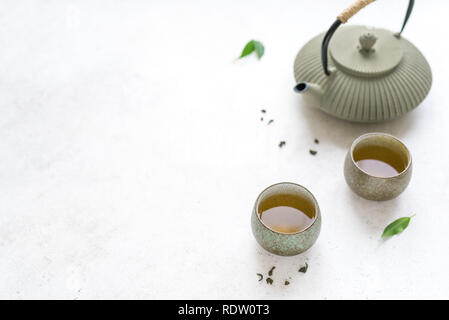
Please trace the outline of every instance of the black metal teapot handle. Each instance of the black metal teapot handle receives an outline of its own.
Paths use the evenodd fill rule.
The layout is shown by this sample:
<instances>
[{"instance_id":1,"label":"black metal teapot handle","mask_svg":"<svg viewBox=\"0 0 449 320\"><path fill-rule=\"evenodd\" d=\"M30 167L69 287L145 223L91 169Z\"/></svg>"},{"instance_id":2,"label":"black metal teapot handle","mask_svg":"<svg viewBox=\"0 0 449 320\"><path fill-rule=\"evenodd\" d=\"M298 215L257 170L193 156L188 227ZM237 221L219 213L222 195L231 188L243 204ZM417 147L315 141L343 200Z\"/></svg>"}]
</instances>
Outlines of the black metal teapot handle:
<instances>
[{"instance_id":1,"label":"black metal teapot handle","mask_svg":"<svg viewBox=\"0 0 449 320\"><path fill-rule=\"evenodd\" d=\"M348 8L343 11L337 18L337 19L331 26L327 32L323 40L321 50L321 55L323 68L326 75L330 75L328 68L328 49L329 43L333 35L337 29L340 25L345 23L354 15L363 8L376 0L358 0ZM400 36L405 27L413 9L415 0L409 0L409 3L403 24L401 29L399 33Z\"/></svg>"}]
</instances>

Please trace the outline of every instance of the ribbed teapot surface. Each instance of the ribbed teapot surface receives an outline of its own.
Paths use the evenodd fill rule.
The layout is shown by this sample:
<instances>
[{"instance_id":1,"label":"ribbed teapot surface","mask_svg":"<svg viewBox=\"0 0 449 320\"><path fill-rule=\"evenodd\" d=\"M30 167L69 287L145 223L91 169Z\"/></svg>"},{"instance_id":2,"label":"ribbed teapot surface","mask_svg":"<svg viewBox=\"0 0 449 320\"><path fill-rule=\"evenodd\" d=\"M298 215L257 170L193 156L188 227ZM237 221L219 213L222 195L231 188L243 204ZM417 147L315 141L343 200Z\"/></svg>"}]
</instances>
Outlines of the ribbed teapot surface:
<instances>
[{"instance_id":1,"label":"ribbed teapot surface","mask_svg":"<svg viewBox=\"0 0 449 320\"><path fill-rule=\"evenodd\" d=\"M384 29L375 29L362 26L346 26L339 29L330 43L328 56L330 75L324 74L320 52L324 33L317 36L308 42L297 55L294 64L294 74L297 82L304 82L315 84L321 88L323 93L320 102L320 109L336 117L346 120L358 122L378 122L390 120L401 116L418 106L427 95L431 87L432 79L431 69L425 58L415 46L403 37Z\"/></svg>"}]
</instances>

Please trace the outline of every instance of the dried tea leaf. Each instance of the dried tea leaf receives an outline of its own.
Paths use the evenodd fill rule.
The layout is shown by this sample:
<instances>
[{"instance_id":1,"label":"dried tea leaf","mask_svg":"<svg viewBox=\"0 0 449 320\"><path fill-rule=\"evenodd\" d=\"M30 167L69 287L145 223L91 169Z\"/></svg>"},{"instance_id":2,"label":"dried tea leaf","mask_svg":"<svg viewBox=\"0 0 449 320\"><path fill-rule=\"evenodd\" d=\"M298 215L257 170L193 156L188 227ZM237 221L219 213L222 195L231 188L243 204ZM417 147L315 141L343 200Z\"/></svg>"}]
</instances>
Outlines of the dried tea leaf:
<instances>
[{"instance_id":1,"label":"dried tea leaf","mask_svg":"<svg viewBox=\"0 0 449 320\"><path fill-rule=\"evenodd\" d=\"M298 271L298 272L305 273L307 272L308 268L308 264L306 261L305 266L302 266Z\"/></svg>"},{"instance_id":2,"label":"dried tea leaf","mask_svg":"<svg viewBox=\"0 0 449 320\"><path fill-rule=\"evenodd\" d=\"M285 141L281 141L279 144L279 148L281 148L287 143Z\"/></svg>"},{"instance_id":3,"label":"dried tea leaf","mask_svg":"<svg viewBox=\"0 0 449 320\"><path fill-rule=\"evenodd\" d=\"M273 272L276 267L274 266L269 270L268 275L271 276L272 276Z\"/></svg>"},{"instance_id":4,"label":"dried tea leaf","mask_svg":"<svg viewBox=\"0 0 449 320\"><path fill-rule=\"evenodd\" d=\"M257 281L262 281L263 279L263 275L259 273L257 273L257 276L259 276L259 280Z\"/></svg>"},{"instance_id":5,"label":"dried tea leaf","mask_svg":"<svg viewBox=\"0 0 449 320\"><path fill-rule=\"evenodd\" d=\"M266 113L266 110L264 109L261 110L262 113Z\"/></svg>"},{"instance_id":6,"label":"dried tea leaf","mask_svg":"<svg viewBox=\"0 0 449 320\"><path fill-rule=\"evenodd\" d=\"M319 144L319 140L315 138L314 140L315 144Z\"/></svg>"},{"instance_id":7,"label":"dried tea leaf","mask_svg":"<svg viewBox=\"0 0 449 320\"><path fill-rule=\"evenodd\" d=\"M311 155L316 155L317 153L317 151L310 149L309 151Z\"/></svg>"},{"instance_id":8,"label":"dried tea leaf","mask_svg":"<svg viewBox=\"0 0 449 320\"><path fill-rule=\"evenodd\" d=\"M267 125L271 124L271 123L275 121L272 119L268 121Z\"/></svg>"},{"instance_id":9,"label":"dried tea leaf","mask_svg":"<svg viewBox=\"0 0 449 320\"><path fill-rule=\"evenodd\" d=\"M289 285L290 283L290 282L286 280L284 283L284 285Z\"/></svg>"},{"instance_id":10,"label":"dried tea leaf","mask_svg":"<svg viewBox=\"0 0 449 320\"><path fill-rule=\"evenodd\" d=\"M414 217L414 215L413 215L409 217L403 217L396 220L389 224L384 230L382 234L382 238L386 237L390 237L394 235L398 234L404 231L408 226L412 217Z\"/></svg>"},{"instance_id":11,"label":"dried tea leaf","mask_svg":"<svg viewBox=\"0 0 449 320\"><path fill-rule=\"evenodd\" d=\"M273 280L271 278L267 278L266 281L268 284L272 285L273 284Z\"/></svg>"}]
</instances>

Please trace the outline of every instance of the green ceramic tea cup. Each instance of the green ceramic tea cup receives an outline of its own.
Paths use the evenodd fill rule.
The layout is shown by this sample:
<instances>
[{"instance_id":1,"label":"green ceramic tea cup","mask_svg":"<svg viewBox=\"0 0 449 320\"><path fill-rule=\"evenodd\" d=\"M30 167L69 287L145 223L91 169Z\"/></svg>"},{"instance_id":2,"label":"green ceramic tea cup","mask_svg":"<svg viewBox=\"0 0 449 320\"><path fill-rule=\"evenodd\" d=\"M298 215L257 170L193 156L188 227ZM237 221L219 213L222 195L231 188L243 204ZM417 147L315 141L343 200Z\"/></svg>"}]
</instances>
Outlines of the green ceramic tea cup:
<instances>
[{"instance_id":1,"label":"green ceramic tea cup","mask_svg":"<svg viewBox=\"0 0 449 320\"><path fill-rule=\"evenodd\" d=\"M317 201L311 192L304 187L295 183L283 182L272 185L261 192L256 201L252 212L251 219L252 232L258 243L266 250L274 254L284 256L291 256L299 254L310 248L316 241L319 235L321 227L321 213ZM276 199L276 206L281 206L286 205L282 200L291 196L296 197L300 197L306 200L310 205L314 213L313 219L310 225L304 230L293 233L285 233L273 230L264 223L261 218L260 205L265 199Z\"/></svg>"},{"instance_id":2,"label":"green ceramic tea cup","mask_svg":"<svg viewBox=\"0 0 449 320\"><path fill-rule=\"evenodd\" d=\"M344 167L344 175L347 183L354 192L365 199L372 200L381 201L393 199L402 193L406 188L410 181L412 173L412 160L411 155L406 145L397 138L391 135L384 133L367 133L357 138L352 144L346 156ZM388 164L390 168L395 169L389 174L379 174L379 172L386 173L388 168L377 167L375 162L371 163L371 168L366 166L362 166L361 160L382 161L381 165Z\"/></svg>"}]
</instances>

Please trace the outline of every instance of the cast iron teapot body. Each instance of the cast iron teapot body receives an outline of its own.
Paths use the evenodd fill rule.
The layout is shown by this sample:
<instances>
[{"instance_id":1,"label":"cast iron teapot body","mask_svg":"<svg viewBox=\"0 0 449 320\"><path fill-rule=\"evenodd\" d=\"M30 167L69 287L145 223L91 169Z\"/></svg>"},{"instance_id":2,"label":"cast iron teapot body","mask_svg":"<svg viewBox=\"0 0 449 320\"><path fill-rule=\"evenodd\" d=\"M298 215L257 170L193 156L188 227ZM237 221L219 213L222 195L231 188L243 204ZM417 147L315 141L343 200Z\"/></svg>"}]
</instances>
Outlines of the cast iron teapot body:
<instances>
[{"instance_id":1,"label":"cast iron teapot body","mask_svg":"<svg viewBox=\"0 0 449 320\"><path fill-rule=\"evenodd\" d=\"M419 50L401 35L413 8L414 0L410 0L406 16L400 33L394 33L384 29L361 26L346 26L341 28L336 32L337 28L365 6L376 0L359 0L341 14L326 34L320 34L308 42L297 54L294 65L294 73L297 83L295 91L316 100L316 104L325 112L342 119L357 122L381 122L396 118L410 111L419 105L429 92L432 82L431 68Z\"/></svg>"}]
</instances>

